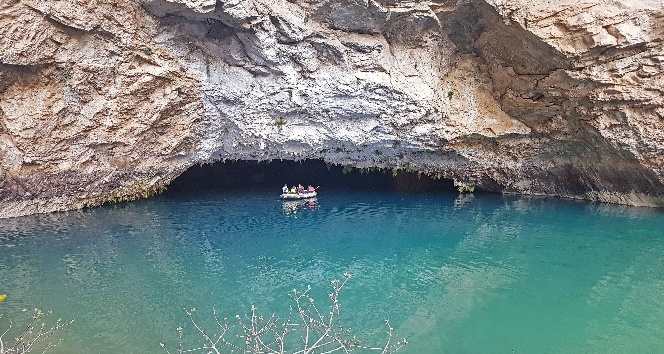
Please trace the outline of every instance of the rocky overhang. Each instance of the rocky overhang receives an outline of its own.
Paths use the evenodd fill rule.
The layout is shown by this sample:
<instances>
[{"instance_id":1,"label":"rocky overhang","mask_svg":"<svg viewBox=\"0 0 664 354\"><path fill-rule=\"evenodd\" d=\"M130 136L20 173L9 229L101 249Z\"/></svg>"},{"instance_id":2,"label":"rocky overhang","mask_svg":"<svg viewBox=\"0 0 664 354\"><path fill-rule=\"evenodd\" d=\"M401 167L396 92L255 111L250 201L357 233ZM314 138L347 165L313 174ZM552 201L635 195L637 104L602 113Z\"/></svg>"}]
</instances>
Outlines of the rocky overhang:
<instances>
[{"instance_id":1,"label":"rocky overhang","mask_svg":"<svg viewBox=\"0 0 664 354\"><path fill-rule=\"evenodd\" d=\"M414 170L495 192L566 197L642 206L664 206L664 6L660 0L572 1L481 0L429 1L368 0L232 0L106 0L72 1L9 0L0 3L0 218L78 208L153 195L192 165L222 160L319 159L343 165Z\"/></svg>"}]
</instances>

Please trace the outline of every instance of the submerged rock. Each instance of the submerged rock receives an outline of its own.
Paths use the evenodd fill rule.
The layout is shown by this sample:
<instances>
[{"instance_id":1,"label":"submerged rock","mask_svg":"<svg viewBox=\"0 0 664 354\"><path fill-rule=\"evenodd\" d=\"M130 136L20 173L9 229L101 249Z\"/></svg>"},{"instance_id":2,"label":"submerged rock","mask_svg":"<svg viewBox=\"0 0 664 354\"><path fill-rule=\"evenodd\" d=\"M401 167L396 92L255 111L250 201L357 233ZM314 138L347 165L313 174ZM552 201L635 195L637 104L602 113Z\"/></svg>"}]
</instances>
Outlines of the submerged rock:
<instances>
[{"instance_id":1,"label":"submerged rock","mask_svg":"<svg viewBox=\"0 0 664 354\"><path fill-rule=\"evenodd\" d=\"M581 1L560 0L543 3L523 0L415 1L240 0L229 2L202 0L96 0L84 2L12 0L0 3L0 218L75 208L147 196L164 187L191 165L223 159L316 159L360 167L409 168L449 178L490 191L568 197L644 206L664 206L664 7L659 0Z\"/></svg>"}]
</instances>

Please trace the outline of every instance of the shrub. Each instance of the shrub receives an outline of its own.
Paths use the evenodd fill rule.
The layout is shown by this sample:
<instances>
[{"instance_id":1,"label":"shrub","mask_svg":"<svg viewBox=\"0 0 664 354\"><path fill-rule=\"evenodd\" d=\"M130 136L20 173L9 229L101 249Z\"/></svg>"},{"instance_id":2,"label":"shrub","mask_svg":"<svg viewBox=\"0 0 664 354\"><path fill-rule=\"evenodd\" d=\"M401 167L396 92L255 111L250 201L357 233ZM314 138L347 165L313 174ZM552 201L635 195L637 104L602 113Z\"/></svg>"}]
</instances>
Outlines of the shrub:
<instances>
[{"instance_id":1,"label":"shrub","mask_svg":"<svg viewBox=\"0 0 664 354\"><path fill-rule=\"evenodd\" d=\"M454 180L454 185L460 193L473 193L475 188L475 186Z\"/></svg>"},{"instance_id":2,"label":"shrub","mask_svg":"<svg viewBox=\"0 0 664 354\"><path fill-rule=\"evenodd\" d=\"M35 351L43 354L49 349L57 345L60 341L52 342L47 341L51 335L74 321L65 322L58 318L55 323L49 327L43 321L46 316L52 312L45 313L39 309L35 309L31 321L23 331L11 341L5 342L5 336L9 333L12 328L12 321L4 332L0 333L0 354L26 354Z\"/></svg>"},{"instance_id":3,"label":"shrub","mask_svg":"<svg viewBox=\"0 0 664 354\"><path fill-rule=\"evenodd\" d=\"M154 53L152 49L152 48L149 47L145 45L143 45L140 47L140 51L144 54L148 56L152 55Z\"/></svg>"},{"instance_id":4,"label":"shrub","mask_svg":"<svg viewBox=\"0 0 664 354\"><path fill-rule=\"evenodd\" d=\"M189 320L205 343L198 348L186 349L182 343L183 335L182 327L177 328L180 340L180 347L173 352L178 354L195 352L214 353L218 354L235 351L245 353L274 353L278 354L289 353L321 353L361 351L379 351L383 353L394 353L408 343L406 339L396 339L388 319L385 321L387 328L387 337L383 345L375 347L365 346L352 334L350 328L345 328L342 324L339 297L341 291L352 276L344 272L344 280L332 280L333 292L328 295L331 303L328 311L322 311L316 305L314 300L310 295L310 286L303 293L294 289L289 293L293 302L289 315L284 319L278 319L274 313L268 318L259 315L255 306L251 306L251 314L242 316L237 315L231 321L227 318L219 319L217 313L213 311L215 321L218 327L218 335L203 329L194 316L195 310L185 310ZM159 343L166 353L172 354L163 343Z\"/></svg>"},{"instance_id":5,"label":"shrub","mask_svg":"<svg viewBox=\"0 0 664 354\"><path fill-rule=\"evenodd\" d=\"M64 67L62 68L58 68L57 78L58 82L64 83L70 80L72 76L72 71L68 68Z\"/></svg>"}]
</instances>

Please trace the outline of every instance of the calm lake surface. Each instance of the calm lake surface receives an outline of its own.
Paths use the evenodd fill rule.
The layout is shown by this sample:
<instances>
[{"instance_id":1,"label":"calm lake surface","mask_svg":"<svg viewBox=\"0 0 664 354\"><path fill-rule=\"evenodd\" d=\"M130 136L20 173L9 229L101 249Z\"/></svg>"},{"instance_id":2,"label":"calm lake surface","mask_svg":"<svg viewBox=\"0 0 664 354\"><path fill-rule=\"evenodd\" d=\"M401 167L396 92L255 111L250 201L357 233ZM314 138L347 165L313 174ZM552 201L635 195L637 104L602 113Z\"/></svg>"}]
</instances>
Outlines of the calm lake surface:
<instances>
[{"instance_id":1,"label":"calm lake surface","mask_svg":"<svg viewBox=\"0 0 664 354\"><path fill-rule=\"evenodd\" d=\"M50 318L75 319L74 323L57 335L64 340L49 353L161 353L160 341L174 349L178 342L175 327L184 326L185 337L198 342L182 308L196 308L204 323L214 307L228 317L247 312L254 303L261 313L286 315L289 290L311 285L320 304L326 304L330 281L348 271L353 275L341 298L346 321L367 344L378 344L385 337L384 318L389 318L397 333L410 341L401 353L664 353L664 210L547 199L533 199L484 194L460 199L456 193L406 194L386 192L324 191L314 205L285 204L276 198L274 191L261 190L236 193L183 196L164 195L150 200L80 211L0 220L0 293L8 293L7 301L0 303L0 329L5 329L10 318L19 326L29 315L21 310L37 308L54 311Z\"/></svg>"}]
</instances>

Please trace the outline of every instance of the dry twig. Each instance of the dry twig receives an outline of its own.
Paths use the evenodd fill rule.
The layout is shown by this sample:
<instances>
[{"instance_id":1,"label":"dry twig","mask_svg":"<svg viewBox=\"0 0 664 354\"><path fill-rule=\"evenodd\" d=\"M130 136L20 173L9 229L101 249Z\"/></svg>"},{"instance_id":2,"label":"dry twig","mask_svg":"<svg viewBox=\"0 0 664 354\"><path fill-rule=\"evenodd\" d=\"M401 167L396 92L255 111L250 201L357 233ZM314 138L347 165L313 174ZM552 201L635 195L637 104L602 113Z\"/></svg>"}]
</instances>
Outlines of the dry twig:
<instances>
[{"instance_id":1,"label":"dry twig","mask_svg":"<svg viewBox=\"0 0 664 354\"><path fill-rule=\"evenodd\" d=\"M331 304L328 310L321 312L310 294L311 287L302 293L294 289L290 292L293 303L285 320L281 321L273 314L267 319L257 314L257 308L253 305L249 316L236 315L234 322L226 318L220 321L215 309L213 313L219 332L213 335L201 327L194 316L195 309L185 311L192 325L204 340L204 344L198 348L184 349L182 327L177 328L180 341L179 347L174 353L181 354L185 353L202 352L219 354L226 352L281 354L287 353L300 354L316 353L325 354L337 352L348 353L355 351L378 351L382 354L394 353L408 343L405 339L396 339L389 321L385 321L387 328L387 340L382 346L371 347L363 345L351 332L350 328L344 328L342 321L342 315L339 297L342 290L351 277L350 273L344 273L344 279L331 281L333 292L329 294ZM163 343L159 343L166 353L172 354Z\"/></svg>"},{"instance_id":2,"label":"dry twig","mask_svg":"<svg viewBox=\"0 0 664 354\"><path fill-rule=\"evenodd\" d=\"M13 325L11 320L7 329L0 334L0 354L24 354L32 352L32 350L39 349L42 354L59 343L59 341L55 342L47 342L43 348L38 345L44 342L56 331L72 323L73 321L64 322L59 318L54 325L47 327L45 322L42 322L43 318L52 312L45 313L39 309L35 309L31 321L28 325L18 336L14 338L13 342L7 341L5 337L11 329Z\"/></svg>"}]
</instances>

